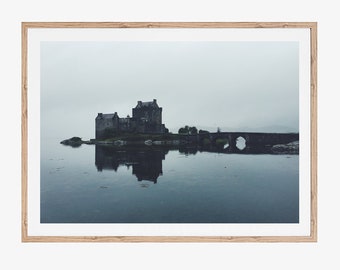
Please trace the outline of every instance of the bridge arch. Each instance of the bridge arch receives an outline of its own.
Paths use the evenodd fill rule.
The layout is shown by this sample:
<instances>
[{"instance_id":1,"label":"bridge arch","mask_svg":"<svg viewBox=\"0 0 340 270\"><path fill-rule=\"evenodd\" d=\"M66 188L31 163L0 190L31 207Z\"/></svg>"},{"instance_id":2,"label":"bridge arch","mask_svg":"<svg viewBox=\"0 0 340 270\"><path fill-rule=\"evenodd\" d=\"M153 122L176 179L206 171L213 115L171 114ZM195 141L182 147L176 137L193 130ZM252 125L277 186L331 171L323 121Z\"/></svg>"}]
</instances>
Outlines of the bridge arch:
<instances>
[{"instance_id":1,"label":"bridge arch","mask_svg":"<svg viewBox=\"0 0 340 270\"><path fill-rule=\"evenodd\" d=\"M245 136L240 136L242 135L238 136L235 140L235 145L237 149L241 151L245 149L246 147L247 140L246 140Z\"/></svg>"}]
</instances>

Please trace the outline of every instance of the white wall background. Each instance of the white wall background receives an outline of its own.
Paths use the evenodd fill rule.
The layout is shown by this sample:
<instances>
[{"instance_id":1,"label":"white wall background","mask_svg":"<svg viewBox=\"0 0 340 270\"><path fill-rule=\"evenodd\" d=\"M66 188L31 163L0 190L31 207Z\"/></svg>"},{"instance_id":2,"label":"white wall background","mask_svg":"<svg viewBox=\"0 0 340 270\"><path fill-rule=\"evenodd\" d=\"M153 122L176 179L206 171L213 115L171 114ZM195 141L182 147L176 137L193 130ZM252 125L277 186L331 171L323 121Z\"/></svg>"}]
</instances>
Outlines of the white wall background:
<instances>
[{"instance_id":1,"label":"white wall background","mask_svg":"<svg viewBox=\"0 0 340 270\"><path fill-rule=\"evenodd\" d=\"M77 1L65 0L52 1L34 0L27 1L13 0L0 2L0 29L1 34L0 51L0 122L2 126L0 136L1 141L0 200L0 269L132 269L136 267L140 269L320 269L340 269L338 245L340 240L339 227L340 218L339 211L340 202L338 194L340 187L340 180L338 166L338 148L336 142L339 131L338 119L339 107L337 98L339 94L339 30L338 1L298 1L294 0L276 1L229 1L169 0L165 1L149 0L142 1L88 0ZM89 243L43 243L21 243L21 170L20 165L21 59L21 21L318 21L319 25L319 56L318 63L319 67L318 86L319 136L318 196L319 202L319 243L260 244L248 243L207 243L173 244L151 243L147 244Z\"/></svg>"}]
</instances>

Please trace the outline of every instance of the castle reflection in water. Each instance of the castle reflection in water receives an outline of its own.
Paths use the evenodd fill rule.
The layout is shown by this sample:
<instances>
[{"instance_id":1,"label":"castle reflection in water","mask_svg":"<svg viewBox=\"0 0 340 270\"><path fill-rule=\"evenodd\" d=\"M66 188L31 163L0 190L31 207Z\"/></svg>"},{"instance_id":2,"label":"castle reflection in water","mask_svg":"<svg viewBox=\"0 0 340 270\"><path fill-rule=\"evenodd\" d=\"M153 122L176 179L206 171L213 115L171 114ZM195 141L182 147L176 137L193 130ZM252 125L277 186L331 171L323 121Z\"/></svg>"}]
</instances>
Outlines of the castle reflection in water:
<instances>
[{"instance_id":1,"label":"castle reflection in water","mask_svg":"<svg viewBox=\"0 0 340 270\"><path fill-rule=\"evenodd\" d=\"M113 170L116 172L120 166L132 167L132 174L135 175L138 181L144 180L156 183L159 176L163 175L162 167L162 163L166 156L170 150L177 151L186 155L194 155L201 151L208 152L221 153L258 154L269 153L264 149L256 149L246 148L243 150L234 150L212 147L203 149L197 146L191 147L184 147L146 146L139 146L117 147L105 145L95 145L95 164L98 171L109 170Z\"/></svg>"},{"instance_id":2,"label":"castle reflection in water","mask_svg":"<svg viewBox=\"0 0 340 270\"><path fill-rule=\"evenodd\" d=\"M132 167L132 174L135 175L138 181L146 180L155 183L157 183L158 176L162 175L162 162L169 150L162 148L134 148L118 148L107 146L102 146L96 145L95 154L95 164L98 171L107 170L112 170L117 171L119 166L125 166L129 168Z\"/></svg>"},{"instance_id":3,"label":"castle reflection in water","mask_svg":"<svg viewBox=\"0 0 340 270\"><path fill-rule=\"evenodd\" d=\"M163 147L135 146L125 147L117 147L111 146L95 145L95 164L98 171L109 170L117 171L120 166L125 166L128 168L132 167L132 174L135 175L138 181L146 180L156 183L159 176L163 175L162 167L162 163L166 156L170 150L178 151L181 153L186 155L191 154L196 154L199 150L195 147L193 148Z\"/></svg>"}]
</instances>

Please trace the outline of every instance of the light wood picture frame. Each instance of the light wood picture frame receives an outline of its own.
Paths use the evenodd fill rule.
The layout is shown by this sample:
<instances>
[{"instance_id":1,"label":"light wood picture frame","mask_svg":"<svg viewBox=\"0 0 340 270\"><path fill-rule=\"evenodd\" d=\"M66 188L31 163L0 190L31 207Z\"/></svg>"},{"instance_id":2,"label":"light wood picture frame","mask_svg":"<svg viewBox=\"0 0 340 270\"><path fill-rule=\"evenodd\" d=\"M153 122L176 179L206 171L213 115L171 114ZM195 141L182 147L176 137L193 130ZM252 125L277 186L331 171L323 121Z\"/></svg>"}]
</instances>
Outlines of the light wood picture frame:
<instances>
[{"instance_id":1,"label":"light wood picture frame","mask_svg":"<svg viewBox=\"0 0 340 270\"><path fill-rule=\"evenodd\" d=\"M22 138L22 177L21 181L22 187L22 207L21 211L22 217L22 242L317 242L317 236L317 22L312 22L22 22L22 126L21 130ZM176 236L176 233L162 234L152 233L148 235L130 232L129 234L119 233L109 233L104 235L95 229L86 234L55 232L45 231L41 233L32 233L32 219L36 218L39 224L39 216L32 214L32 208L39 214L40 200L34 196L40 192L37 184L41 179L34 179L38 174L31 173L31 169L34 163L39 171L40 158L40 148L34 140L35 134L40 134L39 121L35 116L40 114L40 85L39 78L31 74L33 69L37 69L34 74L40 74L39 46L46 36L50 37L63 30L67 31L72 29L79 30L90 30L90 34L109 29L122 30L126 29L147 30L152 34L152 30L178 30L203 29L206 33L220 29L227 29L235 31L242 30L250 31L255 30L276 32L276 36L280 37L282 30L301 30L308 35L308 73L306 79L309 85L308 90L305 94L306 106L300 108L300 114L305 113L307 120L305 124L307 137L300 136L300 140L306 140L307 144L305 155L308 164L306 173L304 175L308 188L305 209L299 208L301 212L305 211L308 218L307 226L308 232L299 233L269 234L254 234L250 233L242 234L242 230L237 233L226 234L210 233L206 234L198 233L181 233ZM300 170L304 169L304 163L300 162ZM243 224L235 224L236 230ZM302 50L300 46L300 54L304 54ZM247 38L240 39L246 42ZM33 193L34 188L38 193ZM274 228L274 232L280 230ZM31 114L32 110L37 112ZM73 224L74 228L78 224ZM37 125L32 124L34 121Z\"/></svg>"}]
</instances>

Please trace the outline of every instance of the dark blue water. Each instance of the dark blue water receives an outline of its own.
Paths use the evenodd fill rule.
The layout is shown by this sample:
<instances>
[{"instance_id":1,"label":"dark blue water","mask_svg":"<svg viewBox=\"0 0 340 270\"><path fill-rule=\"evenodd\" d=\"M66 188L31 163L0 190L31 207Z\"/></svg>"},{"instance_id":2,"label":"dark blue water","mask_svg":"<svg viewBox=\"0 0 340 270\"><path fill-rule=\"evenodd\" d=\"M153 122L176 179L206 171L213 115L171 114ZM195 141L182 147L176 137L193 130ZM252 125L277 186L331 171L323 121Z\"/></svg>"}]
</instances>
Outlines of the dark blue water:
<instances>
[{"instance_id":1,"label":"dark blue water","mask_svg":"<svg viewBox=\"0 0 340 270\"><path fill-rule=\"evenodd\" d=\"M121 148L117 149L87 145L76 148L61 145L58 139L43 140L41 146L41 223L48 223L295 223L299 222L299 155L244 154L231 154L208 152L197 152L189 155L187 151L156 148Z\"/></svg>"}]
</instances>

